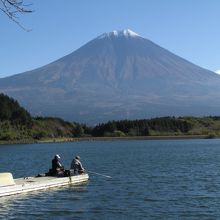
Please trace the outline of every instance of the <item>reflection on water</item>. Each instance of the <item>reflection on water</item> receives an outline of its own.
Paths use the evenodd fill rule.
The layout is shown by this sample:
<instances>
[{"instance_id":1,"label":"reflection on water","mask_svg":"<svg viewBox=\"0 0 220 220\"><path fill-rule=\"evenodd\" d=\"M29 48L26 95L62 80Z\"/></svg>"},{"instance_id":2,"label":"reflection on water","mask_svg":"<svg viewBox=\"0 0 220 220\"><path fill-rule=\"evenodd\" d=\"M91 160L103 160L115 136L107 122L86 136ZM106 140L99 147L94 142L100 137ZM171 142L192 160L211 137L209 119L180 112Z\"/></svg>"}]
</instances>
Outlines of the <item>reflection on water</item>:
<instances>
[{"instance_id":1,"label":"reflection on water","mask_svg":"<svg viewBox=\"0 0 220 220\"><path fill-rule=\"evenodd\" d=\"M113 177L112 179L90 174L90 181L84 185L60 187L41 191L0 198L0 219L160 219L220 219L220 140L185 140L181 141L127 141L99 142L87 142L52 144L0 146L0 157L1 163L0 172L13 171L14 177L29 176L49 170L53 154L60 153L64 166L68 168L73 156L80 154L84 166L90 169Z\"/></svg>"}]
</instances>

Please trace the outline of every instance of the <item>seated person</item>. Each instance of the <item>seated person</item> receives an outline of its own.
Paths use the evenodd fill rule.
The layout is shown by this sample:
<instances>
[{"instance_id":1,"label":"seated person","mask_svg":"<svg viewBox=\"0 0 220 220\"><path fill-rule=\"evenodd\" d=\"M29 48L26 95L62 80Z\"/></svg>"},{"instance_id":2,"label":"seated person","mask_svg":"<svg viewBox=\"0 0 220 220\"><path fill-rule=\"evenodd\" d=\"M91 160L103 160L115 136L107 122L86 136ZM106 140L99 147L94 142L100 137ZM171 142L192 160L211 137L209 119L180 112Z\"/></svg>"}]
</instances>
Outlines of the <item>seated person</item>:
<instances>
[{"instance_id":1,"label":"seated person","mask_svg":"<svg viewBox=\"0 0 220 220\"><path fill-rule=\"evenodd\" d=\"M71 168L69 168L74 170L74 174L80 174L85 173L85 169L83 168L81 163L80 160L80 156L76 156L72 161L71 166Z\"/></svg>"},{"instance_id":2,"label":"seated person","mask_svg":"<svg viewBox=\"0 0 220 220\"><path fill-rule=\"evenodd\" d=\"M61 164L59 160L60 158L61 157L57 154L56 154L53 159L52 162L52 168L51 172L53 172L50 174L54 175L58 175L63 174L64 170L64 168Z\"/></svg>"}]
</instances>

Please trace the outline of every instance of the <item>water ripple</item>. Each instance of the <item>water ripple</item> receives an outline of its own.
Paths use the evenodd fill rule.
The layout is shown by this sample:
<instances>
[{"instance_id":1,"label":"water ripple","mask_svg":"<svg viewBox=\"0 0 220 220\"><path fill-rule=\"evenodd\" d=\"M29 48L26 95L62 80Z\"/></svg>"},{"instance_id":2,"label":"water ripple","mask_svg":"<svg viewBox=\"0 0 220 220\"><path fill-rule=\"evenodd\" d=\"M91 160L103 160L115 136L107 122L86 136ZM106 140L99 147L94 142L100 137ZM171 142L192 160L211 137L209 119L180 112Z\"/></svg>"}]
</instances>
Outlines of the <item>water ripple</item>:
<instances>
[{"instance_id":1,"label":"water ripple","mask_svg":"<svg viewBox=\"0 0 220 220\"><path fill-rule=\"evenodd\" d=\"M53 155L58 152L65 160L64 165L68 167L73 155L80 154L82 158L84 166L101 173L112 176L112 180L100 176L90 175L91 179L88 183L80 186L70 186L40 191L26 194L0 198L0 219L90 219L94 220L107 219L202 219L219 219L220 217L220 140L185 140L183 141L139 141L87 142L33 145L19 145L0 147L0 154L1 164L0 171L3 172L5 167L13 171L14 177L27 176L40 172L43 170L48 170L49 166L45 161L50 161ZM9 154L13 161L9 160ZM37 167L41 167L40 171Z\"/></svg>"}]
</instances>

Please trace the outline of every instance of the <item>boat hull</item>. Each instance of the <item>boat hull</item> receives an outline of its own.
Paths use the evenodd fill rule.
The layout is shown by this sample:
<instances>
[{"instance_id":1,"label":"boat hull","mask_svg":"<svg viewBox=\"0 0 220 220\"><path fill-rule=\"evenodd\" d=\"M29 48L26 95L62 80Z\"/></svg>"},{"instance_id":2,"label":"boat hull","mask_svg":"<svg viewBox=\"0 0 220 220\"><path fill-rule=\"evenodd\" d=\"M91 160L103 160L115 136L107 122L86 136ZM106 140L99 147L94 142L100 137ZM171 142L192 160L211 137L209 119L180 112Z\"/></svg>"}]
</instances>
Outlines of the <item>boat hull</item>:
<instances>
[{"instance_id":1,"label":"boat hull","mask_svg":"<svg viewBox=\"0 0 220 220\"><path fill-rule=\"evenodd\" d=\"M28 177L16 179L14 179L15 184L13 185L0 187L0 197L6 196L23 193L34 191L36 191L50 188L55 187L63 186L67 185L78 184L85 182L87 182L89 178L88 174L80 174L82 175L78 175L67 177L54 177L50 176L40 177Z\"/></svg>"}]
</instances>

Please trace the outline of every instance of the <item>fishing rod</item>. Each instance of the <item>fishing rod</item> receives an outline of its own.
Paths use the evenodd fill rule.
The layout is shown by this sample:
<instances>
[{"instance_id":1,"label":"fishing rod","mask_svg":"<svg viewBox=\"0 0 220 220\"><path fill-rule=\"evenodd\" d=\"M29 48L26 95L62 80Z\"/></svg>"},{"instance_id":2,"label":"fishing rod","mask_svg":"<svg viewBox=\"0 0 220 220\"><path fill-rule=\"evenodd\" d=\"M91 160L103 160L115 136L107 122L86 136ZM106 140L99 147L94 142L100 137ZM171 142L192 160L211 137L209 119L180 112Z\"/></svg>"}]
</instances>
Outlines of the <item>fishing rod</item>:
<instances>
[{"instance_id":1,"label":"fishing rod","mask_svg":"<svg viewBox=\"0 0 220 220\"><path fill-rule=\"evenodd\" d=\"M109 176L95 172L86 170L88 171L87 172L91 173L102 176L107 178L111 178L113 177Z\"/></svg>"}]
</instances>

